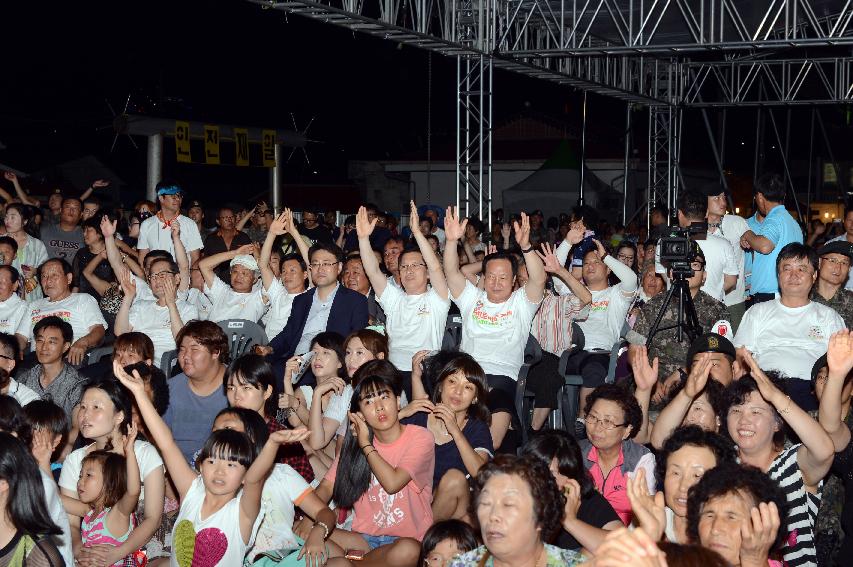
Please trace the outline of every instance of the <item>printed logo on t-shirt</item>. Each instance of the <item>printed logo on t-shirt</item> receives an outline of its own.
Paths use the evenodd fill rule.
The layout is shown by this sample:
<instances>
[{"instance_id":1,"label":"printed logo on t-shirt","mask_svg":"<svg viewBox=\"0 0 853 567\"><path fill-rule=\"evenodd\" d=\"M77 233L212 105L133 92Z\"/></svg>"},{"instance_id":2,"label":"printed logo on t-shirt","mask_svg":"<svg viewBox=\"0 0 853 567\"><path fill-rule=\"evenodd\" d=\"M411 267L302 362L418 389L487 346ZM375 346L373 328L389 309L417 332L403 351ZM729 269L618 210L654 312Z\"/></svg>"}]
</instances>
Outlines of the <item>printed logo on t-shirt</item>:
<instances>
[{"instance_id":1,"label":"printed logo on t-shirt","mask_svg":"<svg viewBox=\"0 0 853 567\"><path fill-rule=\"evenodd\" d=\"M590 306L590 312L607 312L609 305L609 299L602 299L604 300L596 301L592 302Z\"/></svg>"},{"instance_id":2,"label":"printed logo on t-shirt","mask_svg":"<svg viewBox=\"0 0 853 567\"><path fill-rule=\"evenodd\" d=\"M417 315L420 316L426 316L430 314L431 312L428 304L427 303L423 303L418 306Z\"/></svg>"},{"instance_id":3,"label":"printed logo on t-shirt","mask_svg":"<svg viewBox=\"0 0 853 567\"><path fill-rule=\"evenodd\" d=\"M72 315L69 311L52 311L45 313L41 312L43 311L38 309L32 312L32 321L33 325L42 319L48 317L55 316L60 318L64 321L69 322L71 321Z\"/></svg>"},{"instance_id":4,"label":"printed logo on t-shirt","mask_svg":"<svg viewBox=\"0 0 853 567\"><path fill-rule=\"evenodd\" d=\"M472 317L476 325L491 327L501 327L505 326L511 322L513 316L513 312L511 309L505 312L492 315L483 309L484 303L478 300L472 312Z\"/></svg>"},{"instance_id":5,"label":"printed logo on t-shirt","mask_svg":"<svg viewBox=\"0 0 853 567\"><path fill-rule=\"evenodd\" d=\"M389 495L373 475L371 478L371 485L368 491L367 496L374 509L373 519L377 527L381 529L389 528L402 522L405 518L405 512L398 506L394 504L406 498L406 491L402 491L395 494ZM375 507L378 501L379 507Z\"/></svg>"},{"instance_id":6,"label":"printed logo on t-shirt","mask_svg":"<svg viewBox=\"0 0 853 567\"><path fill-rule=\"evenodd\" d=\"M825 339L823 331L821 327L817 325L809 326L808 335L809 339L821 340Z\"/></svg>"}]
</instances>

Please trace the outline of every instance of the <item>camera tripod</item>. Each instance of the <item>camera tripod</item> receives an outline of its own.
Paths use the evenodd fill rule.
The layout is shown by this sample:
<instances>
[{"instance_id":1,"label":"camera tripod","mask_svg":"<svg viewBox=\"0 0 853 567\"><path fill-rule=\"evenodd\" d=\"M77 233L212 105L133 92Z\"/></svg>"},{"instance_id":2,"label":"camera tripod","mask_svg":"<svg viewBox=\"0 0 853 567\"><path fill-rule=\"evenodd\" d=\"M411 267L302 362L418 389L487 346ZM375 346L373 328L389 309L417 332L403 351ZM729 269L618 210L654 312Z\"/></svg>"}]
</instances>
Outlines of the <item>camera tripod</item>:
<instances>
[{"instance_id":1,"label":"camera tripod","mask_svg":"<svg viewBox=\"0 0 853 567\"><path fill-rule=\"evenodd\" d=\"M673 329L677 329L677 340L682 343L684 333L686 333L690 343L703 334L703 330L699 323L687 280L688 276L693 274L674 273L671 288L667 292L662 305L649 331L646 345L650 344L653 338L658 332ZM677 306L678 312L676 324L663 327L659 326L664 315L674 299L678 302Z\"/></svg>"}]
</instances>

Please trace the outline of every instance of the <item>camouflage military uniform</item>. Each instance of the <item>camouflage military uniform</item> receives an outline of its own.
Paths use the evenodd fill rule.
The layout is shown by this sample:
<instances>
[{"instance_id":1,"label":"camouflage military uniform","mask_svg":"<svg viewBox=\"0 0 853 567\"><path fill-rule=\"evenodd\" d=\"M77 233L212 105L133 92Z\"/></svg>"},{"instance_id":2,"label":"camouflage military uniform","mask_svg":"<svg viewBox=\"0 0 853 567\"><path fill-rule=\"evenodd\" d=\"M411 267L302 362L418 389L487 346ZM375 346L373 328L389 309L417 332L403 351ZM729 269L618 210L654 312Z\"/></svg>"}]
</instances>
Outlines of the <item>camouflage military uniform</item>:
<instances>
[{"instance_id":1,"label":"camouflage military uniform","mask_svg":"<svg viewBox=\"0 0 853 567\"><path fill-rule=\"evenodd\" d=\"M811 299L816 302L823 304L835 310L843 319L848 329L853 328L853 291L841 287L830 300L827 300L816 291L816 289L812 291Z\"/></svg>"},{"instance_id":2,"label":"camouflage military uniform","mask_svg":"<svg viewBox=\"0 0 853 567\"><path fill-rule=\"evenodd\" d=\"M688 337L685 333L681 342L677 341L677 329L671 329L656 333L649 347L649 358L658 357L660 362L660 377L666 377L685 365L686 357L690 344ZM646 303L640 310L633 328L626 336L629 343L637 345L645 345L651 327L663 303L664 294L659 294ZM700 290L693 301L698 321L704 332L709 331L713 324L722 319L728 320L729 316L726 305ZM671 301L658 327L668 327L676 324L678 315L678 302Z\"/></svg>"}]
</instances>

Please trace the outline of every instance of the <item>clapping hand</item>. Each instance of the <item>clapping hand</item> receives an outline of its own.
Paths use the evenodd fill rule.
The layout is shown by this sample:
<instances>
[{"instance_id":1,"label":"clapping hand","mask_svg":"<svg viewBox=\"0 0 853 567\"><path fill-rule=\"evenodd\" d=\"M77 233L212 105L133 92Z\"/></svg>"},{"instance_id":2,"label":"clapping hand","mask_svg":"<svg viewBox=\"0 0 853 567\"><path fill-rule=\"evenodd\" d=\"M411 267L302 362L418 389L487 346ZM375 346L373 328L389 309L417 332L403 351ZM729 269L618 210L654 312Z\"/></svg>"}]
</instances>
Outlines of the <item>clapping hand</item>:
<instances>
[{"instance_id":1,"label":"clapping hand","mask_svg":"<svg viewBox=\"0 0 853 567\"><path fill-rule=\"evenodd\" d=\"M664 533L666 525L665 500L663 492L657 492L654 497L649 494L647 482L645 476L645 469L640 468L633 477L628 479L627 491L632 511L638 523L655 541L659 541Z\"/></svg>"},{"instance_id":2,"label":"clapping hand","mask_svg":"<svg viewBox=\"0 0 853 567\"><path fill-rule=\"evenodd\" d=\"M631 363L634 379L638 390L643 391L651 391L658 382L659 370L659 359L657 357L649 364L647 347L641 346L632 350L631 357Z\"/></svg>"}]
</instances>

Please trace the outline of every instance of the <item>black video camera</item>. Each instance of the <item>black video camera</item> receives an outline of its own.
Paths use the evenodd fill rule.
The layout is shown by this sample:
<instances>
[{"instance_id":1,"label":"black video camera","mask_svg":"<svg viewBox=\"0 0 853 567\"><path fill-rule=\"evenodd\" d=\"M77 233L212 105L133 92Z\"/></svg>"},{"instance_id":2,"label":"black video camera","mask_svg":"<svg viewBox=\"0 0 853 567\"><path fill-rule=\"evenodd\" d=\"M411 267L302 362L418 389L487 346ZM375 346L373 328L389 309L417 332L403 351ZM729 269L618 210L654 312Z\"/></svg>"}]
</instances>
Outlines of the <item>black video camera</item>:
<instances>
[{"instance_id":1,"label":"black video camera","mask_svg":"<svg viewBox=\"0 0 853 567\"><path fill-rule=\"evenodd\" d=\"M673 271L673 277L692 277L694 272L691 266L699 252L699 247L690 235L707 235L708 227L707 222L693 222L688 228L671 227L669 235L660 239L660 254L659 258L662 265Z\"/></svg>"}]
</instances>

